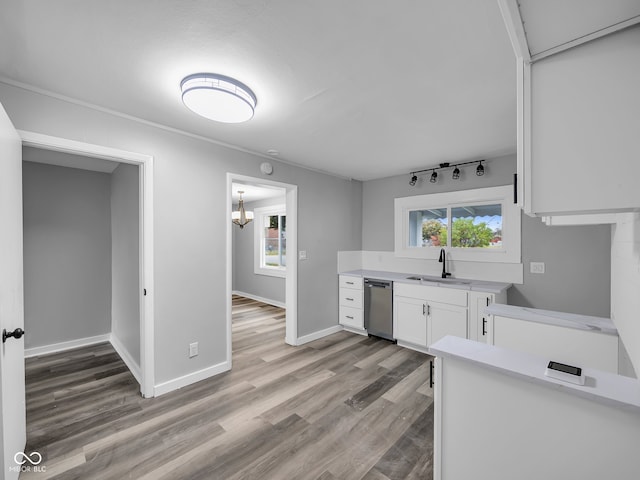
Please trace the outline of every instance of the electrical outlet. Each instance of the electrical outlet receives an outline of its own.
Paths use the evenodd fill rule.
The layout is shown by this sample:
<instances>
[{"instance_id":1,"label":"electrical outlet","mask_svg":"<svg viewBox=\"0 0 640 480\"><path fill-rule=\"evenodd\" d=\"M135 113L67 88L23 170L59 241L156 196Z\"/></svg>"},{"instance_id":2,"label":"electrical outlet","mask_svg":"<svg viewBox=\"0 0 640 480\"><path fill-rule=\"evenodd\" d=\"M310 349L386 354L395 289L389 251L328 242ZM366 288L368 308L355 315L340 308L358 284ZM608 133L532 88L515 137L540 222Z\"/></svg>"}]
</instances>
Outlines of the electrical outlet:
<instances>
[{"instance_id":1,"label":"electrical outlet","mask_svg":"<svg viewBox=\"0 0 640 480\"><path fill-rule=\"evenodd\" d=\"M194 343L189 344L189 359L198 355L198 342L194 342Z\"/></svg>"},{"instance_id":2,"label":"electrical outlet","mask_svg":"<svg viewBox=\"0 0 640 480\"><path fill-rule=\"evenodd\" d=\"M300 250L299 253L299 260L307 260L307 251L305 250Z\"/></svg>"},{"instance_id":3,"label":"electrical outlet","mask_svg":"<svg viewBox=\"0 0 640 480\"><path fill-rule=\"evenodd\" d=\"M545 272L545 266L544 262L530 262L530 272L536 274L544 274Z\"/></svg>"}]
</instances>

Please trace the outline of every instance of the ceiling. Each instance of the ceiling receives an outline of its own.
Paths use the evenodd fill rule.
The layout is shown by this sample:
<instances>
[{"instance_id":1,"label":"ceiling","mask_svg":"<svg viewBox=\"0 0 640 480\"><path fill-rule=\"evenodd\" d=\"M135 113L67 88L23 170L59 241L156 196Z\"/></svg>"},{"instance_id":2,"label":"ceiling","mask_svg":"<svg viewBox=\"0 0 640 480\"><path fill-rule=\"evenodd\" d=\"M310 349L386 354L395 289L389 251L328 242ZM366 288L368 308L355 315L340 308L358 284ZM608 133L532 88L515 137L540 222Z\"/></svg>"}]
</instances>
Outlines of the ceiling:
<instances>
[{"instance_id":1,"label":"ceiling","mask_svg":"<svg viewBox=\"0 0 640 480\"><path fill-rule=\"evenodd\" d=\"M467 161L516 152L516 96L515 59L496 0L352 0L348 1L204 0L84 0L3 0L0 22L0 81L60 95L181 130L267 157L269 149L277 151L276 159L349 178L365 180L401 174L446 162ZM206 71L232 76L251 87L259 100L253 120L240 124L221 124L196 116L181 103L179 84L186 75Z\"/></svg>"}]
</instances>

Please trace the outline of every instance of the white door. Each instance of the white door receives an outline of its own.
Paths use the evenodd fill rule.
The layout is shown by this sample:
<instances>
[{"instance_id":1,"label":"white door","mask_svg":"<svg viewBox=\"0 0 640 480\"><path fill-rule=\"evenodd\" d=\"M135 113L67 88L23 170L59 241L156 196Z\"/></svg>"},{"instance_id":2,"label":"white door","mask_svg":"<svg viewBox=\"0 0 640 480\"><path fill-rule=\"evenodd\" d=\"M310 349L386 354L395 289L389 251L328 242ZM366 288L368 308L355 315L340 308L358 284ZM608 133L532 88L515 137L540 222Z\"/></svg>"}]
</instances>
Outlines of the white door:
<instances>
[{"instance_id":1,"label":"white door","mask_svg":"<svg viewBox=\"0 0 640 480\"><path fill-rule=\"evenodd\" d=\"M0 331L12 332L19 328L24 329L23 294L22 174L22 143L9 118L0 103ZM2 474L0 478L11 480L18 478L20 466L16 461L22 462L26 460L18 453L24 451L26 439L24 348L24 337L17 339L9 336L4 343L0 343L0 445ZM27 460L24 467L32 465Z\"/></svg>"}]
</instances>

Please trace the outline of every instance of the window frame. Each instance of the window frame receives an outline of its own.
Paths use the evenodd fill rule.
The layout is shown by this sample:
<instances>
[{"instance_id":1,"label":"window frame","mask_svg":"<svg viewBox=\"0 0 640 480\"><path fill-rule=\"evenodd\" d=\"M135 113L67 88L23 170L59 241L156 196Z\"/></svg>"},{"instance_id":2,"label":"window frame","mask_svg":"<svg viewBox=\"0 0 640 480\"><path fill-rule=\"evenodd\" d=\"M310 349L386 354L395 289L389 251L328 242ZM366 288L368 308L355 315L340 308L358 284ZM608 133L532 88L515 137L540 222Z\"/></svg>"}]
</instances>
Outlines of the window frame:
<instances>
[{"instance_id":1,"label":"window frame","mask_svg":"<svg viewBox=\"0 0 640 480\"><path fill-rule=\"evenodd\" d=\"M254 208L254 263L254 274L280 277L286 277L286 266L265 266L265 239L264 232L266 224L264 219L275 215L280 216L286 216L286 205L275 205L273 206ZM282 224L279 221L279 232Z\"/></svg>"},{"instance_id":2,"label":"window frame","mask_svg":"<svg viewBox=\"0 0 640 480\"><path fill-rule=\"evenodd\" d=\"M422 259L438 259L441 247L456 260L463 261L493 262L502 263L521 263L521 214L520 207L513 203L513 189L511 185L498 187L494 187L421 195L408 197L396 198L394 202L395 242L395 256ZM489 204L501 204L502 216L502 248L462 247L454 247L447 245L433 247L409 246L410 228L410 211L421 210L446 209L448 226L450 232L452 223L451 212L453 208ZM448 235L447 241L449 245L452 240L452 235Z\"/></svg>"}]
</instances>

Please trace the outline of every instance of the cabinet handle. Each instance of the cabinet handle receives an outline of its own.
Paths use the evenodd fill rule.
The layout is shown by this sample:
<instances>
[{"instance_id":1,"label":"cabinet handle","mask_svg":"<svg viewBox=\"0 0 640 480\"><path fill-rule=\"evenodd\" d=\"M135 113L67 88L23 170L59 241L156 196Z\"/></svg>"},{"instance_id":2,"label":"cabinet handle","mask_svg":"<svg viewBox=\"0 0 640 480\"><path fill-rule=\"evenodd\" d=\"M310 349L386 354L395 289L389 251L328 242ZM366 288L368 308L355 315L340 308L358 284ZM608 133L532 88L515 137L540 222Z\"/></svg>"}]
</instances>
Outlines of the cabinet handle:
<instances>
[{"instance_id":1,"label":"cabinet handle","mask_svg":"<svg viewBox=\"0 0 640 480\"><path fill-rule=\"evenodd\" d=\"M427 304L427 315L430 316L430 305Z\"/></svg>"},{"instance_id":2,"label":"cabinet handle","mask_svg":"<svg viewBox=\"0 0 640 480\"><path fill-rule=\"evenodd\" d=\"M482 321L483 322L482 327L482 335L485 336L486 336L487 333L486 328L486 322L487 322L485 318L483 318Z\"/></svg>"},{"instance_id":3,"label":"cabinet handle","mask_svg":"<svg viewBox=\"0 0 640 480\"><path fill-rule=\"evenodd\" d=\"M489 306L490 300L488 296L486 299L486 306Z\"/></svg>"},{"instance_id":4,"label":"cabinet handle","mask_svg":"<svg viewBox=\"0 0 640 480\"><path fill-rule=\"evenodd\" d=\"M344 298L349 301L354 301L354 299L352 298Z\"/></svg>"},{"instance_id":5,"label":"cabinet handle","mask_svg":"<svg viewBox=\"0 0 640 480\"><path fill-rule=\"evenodd\" d=\"M423 315L426 315L426 304L423 303Z\"/></svg>"},{"instance_id":6,"label":"cabinet handle","mask_svg":"<svg viewBox=\"0 0 640 480\"><path fill-rule=\"evenodd\" d=\"M352 316L348 316L347 314L346 318L353 320L354 320L354 317Z\"/></svg>"},{"instance_id":7,"label":"cabinet handle","mask_svg":"<svg viewBox=\"0 0 640 480\"><path fill-rule=\"evenodd\" d=\"M354 282L346 282L346 284L350 285L354 285Z\"/></svg>"},{"instance_id":8,"label":"cabinet handle","mask_svg":"<svg viewBox=\"0 0 640 480\"><path fill-rule=\"evenodd\" d=\"M430 381L429 379L430 388L433 388L434 383L433 380L433 375L434 365L432 360L430 360Z\"/></svg>"}]
</instances>

